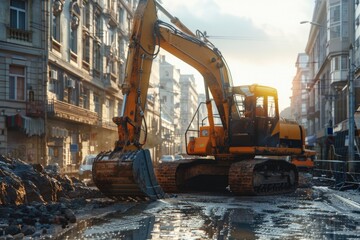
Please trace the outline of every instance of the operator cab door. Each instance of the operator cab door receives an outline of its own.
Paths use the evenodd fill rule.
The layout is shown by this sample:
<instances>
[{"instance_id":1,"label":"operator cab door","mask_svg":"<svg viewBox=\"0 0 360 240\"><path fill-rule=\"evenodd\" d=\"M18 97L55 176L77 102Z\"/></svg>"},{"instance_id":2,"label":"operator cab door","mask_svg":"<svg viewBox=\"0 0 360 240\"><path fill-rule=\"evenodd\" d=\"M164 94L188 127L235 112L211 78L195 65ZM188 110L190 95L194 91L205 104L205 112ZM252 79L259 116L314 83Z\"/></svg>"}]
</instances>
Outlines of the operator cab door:
<instances>
[{"instance_id":1,"label":"operator cab door","mask_svg":"<svg viewBox=\"0 0 360 240\"><path fill-rule=\"evenodd\" d=\"M258 96L254 95L250 96L246 96L241 94L234 94L233 101L231 108L230 124L229 133L230 145L231 147L242 146L261 146L276 147L279 142L279 124L278 126L279 119L276 99L275 96Z\"/></svg>"},{"instance_id":2,"label":"operator cab door","mask_svg":"<svg viewBox=\"0 0 360 240\"><path fill-rule=\"evenodd\" d=\"M263 95L265 96L256 96L255 121L255 129L256 141L255 145L257 146L274 147L278 146L279 140L279 119L276 99L275 96L269 96Z\"/></svg>"},{"instance_id":3,"label":"operator cab door","mask_svg":"<svg viewBox=\"0 0 360 240\"><path fill-rule=\"evenodd\" d=\"M229 138L231 147L244 146L254 146L256 141L255 132L255 125L253 113L254 109L253 108L253 103L250 102L254 101L242 94L235 94L233 97L233 101L231 105L231 109L229 128Z\"/></svg>"}]
</instances>

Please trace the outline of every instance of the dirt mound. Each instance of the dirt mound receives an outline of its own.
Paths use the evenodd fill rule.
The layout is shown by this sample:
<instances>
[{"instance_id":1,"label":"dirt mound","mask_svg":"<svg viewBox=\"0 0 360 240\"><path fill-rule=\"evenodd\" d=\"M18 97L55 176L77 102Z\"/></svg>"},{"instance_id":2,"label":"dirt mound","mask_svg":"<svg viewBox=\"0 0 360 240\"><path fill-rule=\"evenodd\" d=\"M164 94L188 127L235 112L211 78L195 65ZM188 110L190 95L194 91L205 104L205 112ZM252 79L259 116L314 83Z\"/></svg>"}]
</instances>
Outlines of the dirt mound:
<instances>
[{"instance_id":1,"label":"dirt mound","mask_svg":"<svg viewBox=\"0 0 360 240\"><path fill-rule=\"evenodd\" d=\"M65 175L61 175L55 171L46 171L43 166L37 164L35 165L29 164L19 159L11 159L4 156L0 155L0 238L6 236L13 237L19 239L25 236L30 236L36 238L45 234L48 234L52 226L59 225L66 227L71 223L76 223L76 210L82 208L93 199L104 197L98 189L88 187L76 178L70 178Z\"/></svg>"}]
</instances>

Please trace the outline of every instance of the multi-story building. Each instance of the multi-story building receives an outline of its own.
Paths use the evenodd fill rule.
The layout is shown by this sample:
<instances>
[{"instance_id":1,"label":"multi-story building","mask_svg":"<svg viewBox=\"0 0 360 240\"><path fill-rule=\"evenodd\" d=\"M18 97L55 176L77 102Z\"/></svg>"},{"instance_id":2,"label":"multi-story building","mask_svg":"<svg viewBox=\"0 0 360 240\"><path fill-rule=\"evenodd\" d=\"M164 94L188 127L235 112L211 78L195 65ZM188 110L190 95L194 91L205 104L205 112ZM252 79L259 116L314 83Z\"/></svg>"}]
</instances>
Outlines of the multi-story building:
<instances>
[{"instance_id":1,"label":"multi-story building","mask_svg":"<svg viewBox=\"0 0 360 240\"><path fill-rule=\"evenodd\" d=\"M153 60L151 73L150 84L148 91L147 102L145 114L145 118L147 127L147 138L146 143L143 147L149 149L152 159L154 163L158 163L162 155L163 131L162 122L160 116L161 103L160 102L160 88L159 90L160 82L160 77L159 75L160 71L160 67L159 60L157 57Z\"/></svg>"},{"instance_id":2,"label":"multi-story building","mask_svg":"<svg viewBox=\"0 0 360 240\"><path fill-rule=\"evenodd\" d=\"M163 139L163 154L168 154L172 155L180 152L180 126L179 122L180 116L180 70L171 64L166 61L165 56L161 56L160 63L160 82L159 91L161 102L161 118L163 130L164 131L162 135Z\"/></svg>"},{"instance_id":3,"label":"multi-story building","mask_svg":"<svg viewBox=\"0 0 360 240\"><path fill-rule=\"evenodd\" d=\"M308 135L315 135L317 150L320 158L326 159L329 151L329 145L332 144L332 139L328 137L339 130L344 126L343 122L348 118L348 90L347 85L349 74L349 46L351 45L354 34L353 28L354 16L354 1L350 0L316 0L315 5L308 41L306 48L306 53L309 57L309 68L311 78L308 85L309 91L308 129ZM338 153L342 155L347 153Z\"/></svg>"},{"instance_id":4,"label":"multi-story building","mask_svg":"<svg viewBox=\"0 0 360 240\"><path fill-rule=\"evenodd\" d=\"M198 94L196 88L195 77L191 74L180 74L180 86L181 90L180 103L180 139L181 137L180 146L180 153L186 153L185 134L188 127L195 130L198 119L194 122L191 122L197 109L198 105ZM189 137L190 135L192 133L189 133ZM193 124L190 126L188 125Z\"/></svg>"},{"instance_id":5,"label":"multi-story building","mask_svg":"<svg viewBox=\"0 0 360 240\"><path fill-rule=\"evenodd\" d=\"M205 104L206 102L206 95L203 93L199 93L198 96L198 105L200 105L199 108L199 118L202 120L206 118L207 118L207 109Z\"/></svg>"},{"instance_id":6,"label":"multi-story building","mask_svg":"<svg viewBox=\"0 0 360 240\"><path fill-rule=\"evenodd\" d=\"M126 55L133 12L138 1L121 1L79 0L67 1L63 0L41 1L8 0L0 2L2 13L0 19L0 153L18 157L26 161L44 164L58 164L65 173L75 172L82 158L88 154L111 150L118 137L116 125L112 121L112 117L119 114L122 103L121 86L124 75ZM149 128L159 128L159 113L155 114L158 106L148 103L146 118ZM152 156L158 153L155 147L151 150Z\"/></svg>"},{"instance_id":7,"label":"multi-story building","mask_svg":"<svg viewBox=\"0 0 360 240\"><path fill-rule=\"evenodd\" d=\"M130 29L130 19L132 18L134 3L119 1L72 1L54 0L50 9L50 19L48 31L49 38L48 55L48 63L49 77L47 87L48 106L46 122L47 130L48 163L57 163L68 172L74 170L84 156L88 154L111 150L117 137L117 127L112 121L112 117L117 116L122 103L122 96L120 92L121 79L124 75L124 65Z\"/></svg>"},{"instance_id":8,"label":"multi-story building","mask_svg":"<svg viewBox=\"0 0 360 240\"><path fill-rule=\"evenodd\" d=\"M307 113L309 108L308 95L309 97L308 88L308 84L310 80L308 64L309 64L308 60L308 56L304 53L299 53L297 58L296 65L297 70L292 82L292 86L291 109L291 115L294 119L294 120L300 124L306 129L308 124L308 115ZM313 141L314 137L307 136L307 145L313 145Z\"/></svg>"},{"instance_id":9,"label":"multi-story building","mask_svg":"<svg viewBox=\"0 0 360 240\"><path fill-rule=\"evenodd\" d=\"M31 1L13 0L0 1L0 93L0 154L10 155L32 163L46 163L46 151L45 144L46 140L44 124L45 120L46 88L46 80L48 75L47 66L47 42L48 34L47 29L49 25L46 17L49 13L50 3L47 1L35 0Z\"/></svg>"}]
</instances>

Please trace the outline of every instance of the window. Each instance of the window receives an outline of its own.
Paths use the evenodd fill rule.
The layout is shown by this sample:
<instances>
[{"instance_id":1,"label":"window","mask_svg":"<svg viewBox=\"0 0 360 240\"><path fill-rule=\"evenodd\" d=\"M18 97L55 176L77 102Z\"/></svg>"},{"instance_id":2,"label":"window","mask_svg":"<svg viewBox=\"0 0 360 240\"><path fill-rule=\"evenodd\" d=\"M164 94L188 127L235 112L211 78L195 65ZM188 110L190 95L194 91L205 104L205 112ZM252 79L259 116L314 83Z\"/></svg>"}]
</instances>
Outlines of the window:
<instances>
[{"instance_id":1,"label":"window","mask_svg":"<svg viewBox=\"0 0 360 240\"><path fill-rule=\"evenodd\" d=\"M13 28L18 29L25 30L26 16L26 2L22 0L11 0L10 5L10 27Z\"/></svg>"},{"instance_id":2,"label":"window","mask_svg":"<svg viewBox=\"0 0 360 240\"><path fill-rule=\"evenodd\" d=\"M346 56L336 56L331 59L331 71L333 71L346 70L348 67L348 57Z\"/></svg>"},{"instance_id":3,"label":"window","mask_svg":"<svg viewBox=\"0 0 360 240\"><path fill-rule=\"evenodd\" d=\"M265 101L264 97L260 96L262 97L257 97L256 100L256 107L255 112L256 116L265 117L266 115L266 114L264 106L264 99Z\"/></svg>"},{"instance_id":4,"label":"window","mask_svg":"<svg viewBox=\"0 0 360 240\"><path fill-rule=\"evenodd\" d=\"M60 100L63 92L63 87L62 89L61 82L63 81L59 81L58 77L59 73L57 70L51 70L49 74L49 79L48 90L53 93L55 93L57 99Z\"/></svg>"},{"instance_id":5,"label":"window","mask_svg":"<svg viewBox=\"0 0 360 240\"><path fill-rule=\"evenodd\" d=\"M250 98L246 99L244 95L234 95L234 106L232 109L232 118L238 118L238 116L242 117L246 116L247 118L248 116L252 110L251 107L251 100Z\"/></svg>"},{"instance_id":6,"label":"window","mask_svg":"<svg viewBox=\"0 0 360 240\"><path fill-rule=\"evenodd\" d=\"M108 109L107 111L108 115L108 119L111 121L114 116L114 102L113 100L109 100L108 98L107 102L108 101L107 107Z\"/></svg>"},{"instance_id":7,"label":"window","mask_svg":"<svg viewBox=\"0 0 360 240\"><path fill-rule=\"evenodd\" d=\"M85 109L89 109L89 89L84 88L83 91L83 96L82 94L83 98L83 108Z\"/></svg>"},{"instance_id":8,"label":"window","mask_svg":"<svg viewBox=\"0 0 360 240\"><path fill-rule=\"evenodd\" d=\"M99 38L101 38L101 27L100 16L96 15L95 16L94 25L95 35Z\"/></svg>"},{"instance_id":9,"label":"window","mask_svg":"<svg viewBox=\"0 0 360 240\"><path fill-rule=\"evenodd\" d=\"M11 65L9 71L9 99L16 100L24 101L25 99L25 67L21 66L19 66Z\"/></svg>"},{"instance_id":10,"label":"window","mask_svg":"<svg viewBox=\"0 0 360 240\"><path fill-rule=\"evenodd\" d=\"M330 4L328 22L330 23L329 30L329 39L344 37L348 37L349 33L348 20L349 13L348 2L347 0L343 0L335 3Z\"/></svg>"},{"instance_id":11,"label":"window","mask_svg":"<svg viewBox=\"0 0 360 240\"><path fill-rule=\"evenodd\" d=\"M61 25L60 18L63 8L63 2L59 0L54 0L52 8L52 38L58 42L60 42L60 35Z\"/></svg>"},{"instance_id":12,"label":"window","mask_svg":"<svg viewBox=\"0 0 360 240\"><path fill-rule=\"evenodd\" d=\"M109 60L108 64L109 72L110 73L117 75L116 74L116 62L113 60Z\"/></svg>"},{"instance_id":13,"label":"window","mask_svg":"<svg viewBox=\"0 0 360 240\"><path fill-rule=\"evenodd\" d=\"M58 16L53 15L52 28L52 35L53 39L57 41L58 42L60 42L60 18L59 14Z\"/></svg>"},{"instance_id":14,"label":"window","mask_svg":"<svg viewBox=\"0 0 360 240\"><path fill-rule=\"evenodd\" d=\"M275 118L276 116L276 109L275 98L272 96L268 96L268 104L267 102L268 107L267 114L268 112L268 117Z\"/></svg>"},{"instance_id":15,"label":"window","mask_svg":"<svg viewBox=\"0 0 360 240\"><path fill-rule=\"evenodd\" d=\"M90 25L90 17L89 4L86 2L84 2L83 9L83 24L88 28Z\"/></svg>"},{"instance_id":16,"label":"window","mask_svg":"<svg viewBox=\"0 0 360 240\"><path fill-rule=\"evenodd\" d=\"M68 103L75 105L78 105L78 99L77 94L79 89L78 82L74 79L70 78L69 77L67 81L68 83L68 87L67 85L68 93Z\"/></svg>"},{"instance_id":17,"label":"window","mask_svg":"<svg viewBox=\"0 0 360 240\"><path fill-rule=\"evenodd\" d=\"M71 28L70 39L70 48L72 52L77 53L77 28L73 29L74 28Z\"/></svg>"},{"instance_id":18,"label":"window","mask_svg":"<svg viewBox=\"0 0 360 240\"><path fill-rule=\"evenodd\" d=\"M124 23L125 17L124 18L125 14L124 9L122 8L120 8L119 21L121 25Z\"/></svg>"},{"instance_id":19,"label":"window","mask_svg":"<svg viewBox=\"0 0 360 240\"><path fill-rule=\"evenodd\" d=\"M340 4L335 4L337 5L330 6L330 39L340 37L340 32L341 10Z\"/></svg>"},{"instance_id":20,"label":"window","mask_svg":"<svg viewBox=\"0 0 360 240\"><path fill-rule=\"evenodd\" d=\"M93 97L94 107L94 111L99 115L97 116L101 117L101 113L100 110L101 112L100 105L100 99L98 95L94 94Z\"/></svg>"},{"instance_id":21,"label":"window","mask_svg":"<svg viewBox=\"0 0 360 240\"><path fill-rule=\"evenodd\" d=\"M83 53L83 61L87 62L88 64L90 61L90 38L86 33L84 36Z\"/></svg>"},{"instance_id":22,"label":"window","mask_svg":"<svg viewBox=\"0 0 360 240\"><path fill-rule=\"evenodd\" d=\"M348 69L348 57L346 56L341 56L341 69L344 70Z\"/></svg>"},{"instance_id":23,"label":"window","mask_svg":"<svg viewBox=\"0 0 360 240\"><path fill-rule=\"evenodd\" d=\"M340 70L340 64L339 62L340 58L338 57L334 57L332 60L332 69L333 71L337 71Z\"/></svg>"},{"instance_id":24,"label":"window","mask_svg":"<svg viewBox=\"0 0 360 240\"><path fill-rule=\"evenodd\" d=\"M80 11L81 11L77 2L76 1L72 1L74 2L71 5L71 20L70 25L71 23L70 34L70 48L73 53L77 53L77 33L80 20Z\"/></svg>"},{"instance_id":25,"label":"window","mask_svg":"<svg viewBox=\"0 0 360 240\"><path fill-rule=\"evenodd\" d=\"M95 70L100 71L100 45L95 42L94 45L94 53L93 57L94 59L93 66Z\"/></svg>"}]
</instances>

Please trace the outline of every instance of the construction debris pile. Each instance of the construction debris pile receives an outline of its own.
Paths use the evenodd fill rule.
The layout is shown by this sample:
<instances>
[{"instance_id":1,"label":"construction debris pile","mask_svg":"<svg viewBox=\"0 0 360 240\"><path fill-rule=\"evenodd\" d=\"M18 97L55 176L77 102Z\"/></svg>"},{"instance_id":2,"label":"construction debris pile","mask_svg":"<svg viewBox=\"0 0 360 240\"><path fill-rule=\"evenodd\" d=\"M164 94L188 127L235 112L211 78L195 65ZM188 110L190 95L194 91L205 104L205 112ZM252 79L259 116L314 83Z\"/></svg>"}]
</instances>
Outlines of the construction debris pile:
<instances>
[{"instance_id":1,"label":"construction debris pile","mask_svg":"<svg viewBox=\"0 0 360 240\"><path fill-rule=\"evenodd\" d=\"M25 236L36 238L44 234L48 234L49 229L54 225L61 225L64 229L70 223L76 223L76 216L74 210L81 208L88 202L90 198L100 198L104 196L96 189L90 188L76 178L70 178L66 176L62 176L55 172L45 170L41 164L32 165L24 162L18 159L11 159L0 155L0 239L13 237L19 239Z\"/></svg>"}]
</instances>

